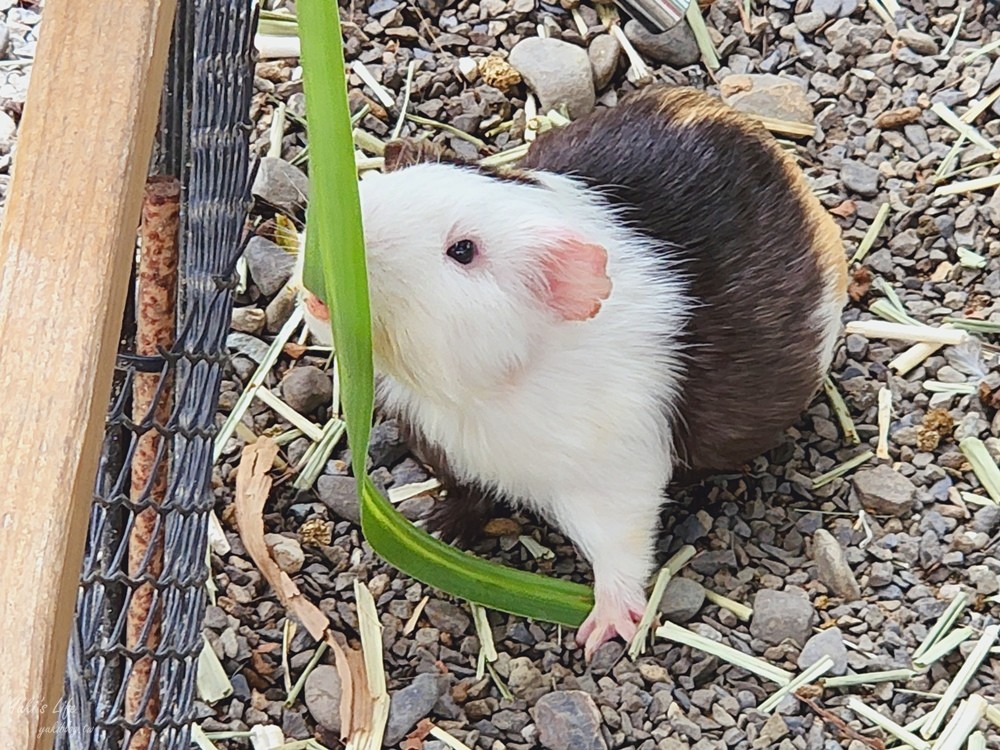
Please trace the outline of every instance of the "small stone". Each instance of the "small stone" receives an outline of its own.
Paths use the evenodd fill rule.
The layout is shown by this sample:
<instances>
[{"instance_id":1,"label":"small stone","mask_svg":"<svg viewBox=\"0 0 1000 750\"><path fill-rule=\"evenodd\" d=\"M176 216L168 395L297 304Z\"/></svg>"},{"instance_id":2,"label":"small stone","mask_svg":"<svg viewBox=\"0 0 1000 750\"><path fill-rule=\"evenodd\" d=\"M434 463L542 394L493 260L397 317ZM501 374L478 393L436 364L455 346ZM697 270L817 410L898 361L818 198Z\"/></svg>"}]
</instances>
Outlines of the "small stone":
<instances>
[{"instance_id":1,"label":"small stone","mask_svg":"<svg viewBox=\"0 0 1000 750\"><path fill-rule=\"evenodd\" d=\"M877 195L879 182L879 174L877 170L861 162L850 160L845 160L841 168L841 179L846 188L862 196L869 197Z\"/></svg>"},{"instance_id":2,"label":"small stone","mask_svg":"<svg viewBox=\"0 0 1000 750\"><path fill-rule=\"evenodd\" d=\"M834 665L830 670L833 675L842 675L846 673L848 666L846 646L843 639L843 635L839 628L832 627L812 636L803 647L797 662L800 669L805 670L826 655L833 659Z\"/></svg>"},{"instance_id":3,"label":"small stone","mask_svg":"<svg viewBox=\"0 0 1000 750\"><path fill-rule=\"evenodd\" d=\"M585 692L577 690L551 692L541 697L531 712L538 730L540 744L548 750L607 750L607 745L601 733L602 718L593 698Z\"/></svg>"},{"instance_id":4,"label":"small stone","mask_svg":"<svg viewBox=\"0 0 1000 750\"><path fill-rule=\"evenodd\" d=\"M399 743L413 728L418 722L432 711L442 693L445 683L434 674L424 673L416 676L412 683L391 695L389 714L384 736L386 746L393 746Z\"/></svg>"},{"instance_id":5,"label":"small stone","mask_svg":"<svg viewBox=\"0 0 1000 750\"><path fill-rule=\"evenodd\" d=\"M931 35L908 28L900 28L897 38L914 52L926 56L934 56L938 54L940 50L938 44Z\"/></svg>"},{"instance_id":6,"label":"small stone","mask_svg":"<svg viewBox=\"0 0 1000 750\"><path fill-rule=\"evenodd\" d=\"M813 109L806 96L805 88L795 81L773 74L739 74L728 76L721 81L720 88L723 100L735 109L749 114L811 125L813 121Z\"/></svg>"},{"instance_id":7,"label":"small stone","mask_svg":"<svg viewBox=\"0 0 1000 750\"><path fill-rule=\"evenodd\" d=\"M756 594L753 606L753 616L750 628L752 636L771 644L778 644L786 639L790 639L799 645L803 645L810 636L812 625L816 615L809 600L803 596L790 592L762 589Z\"/></svg>"},{"instance_id":8,"label":"small stone","mask_svg":"<svg viewBox=\"0 0 1000 750\"><path fill-rule=\"evenodd\" d=\"M281 382L281 394L284 401L295 410L302 414L308 414L324 404L329 404L332 398L332 384L330 378L318 367L308 365L293 368L287 372Z\"/></svg>"},{"instance_id":9,"label":"small stone","mask_svg":"<svg viewBox=\"0 0 1000 750\"><path fill-rule=\"evenodd\" d=\"M868 585L873 588L878 588L889 585L892 581L893 573L893 568L892 563L879 561L872 564L869 570Z\"/></svg>"},{"instance_id":10,"label":"small stone","mask_svg":"<svg viewBox=\"0 0 1000 750\"><path fill-rule=\"evenodd\" d=\"M339 517L360 525L360 512L356 481L354 477L337 475L321 475L317 480L315 487L318 499Z\"/></svg>"},{"instance_id":11,"label":"small stone","mask_svg":"<svg viewBox=\"0 0 1000 750\"><path fill-rule=\"evenodd\" d=\"M877 128L884 129L889 129L898 128L916 122L920 116L922 111L919 107L913 106L890 110L883 112L876 117L874 123Z\"/></svg>"},{"instance_id":12,"label":"small stone","mask_svg":"<svg viewBox=\"0 0 1000 750\"><path fill-rule=\"evenodd\" d=\"M545 677L529 657L517 657L510 660L507 682L509 688L514 696L526 700L530 703L534 701L550 688L545 684Z\"/></svg>"},{"instance_id":13,"label":"small stone","mask_svg":"<svg viewBox=\"0 0 1000 750\"><path fill-rule=\"evenodd\" d=\"M283 249L275 243L261 236L253 236L246 247L245 256L247 267L254 282L263 295L270 297L281 289L291 276L295 268L296 260L294 256Z\"/></svg>"},{"instance_id":14,"label":"small stone","mask_svg":"<svg viewBox=\"0 0 1000 750\"><path fill-rule=\"evenodd\" d=\"M981 532L971 531L964 531L955 535L952 543L954 548L962 552L967 553L975 552L985 548L989 541L989 536Z\"/></svg>"},{"instance_id":15,"label":"small stone","mask_svg":"<svg viewBox=\"0 0 1000 750\"><path fill-rule=\"evenodd\" d=\"M307 724L301 712L286 708L282 712L282 720L281 729L284 737L293 740L304 740L311 737L311 733Z\"/></svg>"},{"instance_id":16,"label":"small stone","mask_svg":"<svg viewBox=\"0 0 1000 750\"><path fill-rule=\"evenodd\" d=\"M507 517L499 517L488 520L483 528L483 532L486 536L496 538L506 536L511 536L520 534L522 530L522 526L515 519Z\"/></svg>"},{"instance_id":17,"label":"small stone","mask_svg":"<svg viewBox=\"0 0 1000 750\"><path fill-rule=\"evenodd\" d=\"M572 44L555 38L528 37L517 43L510 53L509 62L521 75L539 99L540 109L544 112L565 106L571 119L577 119L593 110L596 99L590 61L586 51Z\"/></svg>"},{"instance_id":18,"label":"small stone","mask_svg":"<svg viewBox=\"0 0 1000 750\"><path fill-rule=\"evenodd\" d=\"M479 61L478 68L484 82L489 85L505 93L522 82L522 76L507 60L497 55L491 55Z\"/></svg>"},{"instance_id":19,"label":"small stone","mask_svg":"<svg viewBox=\"0 0 1000 750\"><path fill-rule=\"evenodd\" d=\"M268 345L256 337L242 333L232 333L227 336L226 342L227 348L231 349L235 353L258 364L266 358L268 349ZM234 367L236 362L234 357Z\"/></svg>"},{"instance_id":20,"label":"small stone","mask_svg":"<svg viewBox=\"0 0 1000 750\"><path fill-rule=\"evenodd\" d=\"M408 451L408 447L403 438L398 422L394 419L387 419L382 421L374 427L371 433L368 452L371 459L373 468L382 467L391 467L404 458Z\"/></svg>"},{"instance_id":21,"label":"small stone","mask_svg":"<svg viewBox=\"0 0 1000 750\"><path fill-rule=\"evenodd\" d=\"M848 353L852 358L859 359L864 357L868 350L868 342L867 338L858 334L848 334L845 338L845 342Z\"/></svg>"},{"instance_id":22,"label":"small stone","mask_svg":"<svg viewBox=\"0 0 1000 750\"><path fill-rule=\"evenodd\" d=\"M826 16L820 11L813 10L796 15L793 20L796 27L802 34L811 34L817 31L826 21Z\"/></svg>"},{"instance_id":23,"label":"small stone","mask_svg":"<svg viewBox=\"0 0 1000 750\"><path fill-rule=\"evenodd\" d=\"M834 536L824 529L818 529L813 536L813 558L817 565L819 579L834 595L850 601L861 599L861 590L854 574L847 561L844 550Z\"/></svg>"},{"instance_id":24,"label":"small stone","mask_svg":"<svg viewBox=\"0 0 1000 750\"><path fill-rule=\"evenodd\" d=\"M759 734L758 741L765 742L759 747L775 747L778 741L787 735L789 730L787 724L779 712L775 712L771 716L765 723Z\"/></svg>"},{"instance_id":25,"label":"small stone","mask_svg":"<svg viewBox=\"0 0 1000 750\"><path fill-rule=\"evenodd\" d=\"M608 34L602 34L595 37L591 42L588 48L588 55L591 65L595 89L602 90L609 84L616 70L621 53L621 46L616 38Z\"/></svg>"},{"instance_id":26,"label":"small stone","mask_svg":"<svg viewBox=\"0 0 1000 750\"><path fill-rule=\"evenodd\" d=\"M266 324L265 329L271 333L277 333L291 316L295 309L297 293L295 286L287 283L268 304L265 310Z\"/></svg>"},{"instance_id":27,"label":"small stone","mask_svg":"<svg viewBox=\"0 0 1000 750\"><path fill-rule=\"evenodd\" d=\"M8 144L13 142L17 130L17 126L13 118L6 112L0 109L0 144Z\"/></svg>"},{"instance_id":28,"label":"small stone","mask_svg":"<svg viewBox=\"0 0 1000 750\"><path fill-rule=\"evenodd\" d=\"M916 490L911 480L884 464L873 469L863 470L856 473L853 478L854 487L862 504L872 513L900 516L911 510Z\"/></svg>"},{"instance_id":29,"label":"small stone","mask_svg":"<svg viewBox=\"0 0 1000 750\"><path fill-rule=\"evenodd\" d=\"M263 329L266 321L266 315L265 311L255 307L243 307L239 308L234 308L231 321L231 328L236 331L253 335L260 333Z\"/></svg>"},{"instance_id":30,"label":"small stone","mask_svg":"<svg viewBox=\"0 0 1000 750\"><path fill-rule=\"evenodd\" d=\"M703 586L697 582L687 578L677 577L670 580L666 588L660 604L660 611L667 620L679 624L685 623L692 619L699 611L704 603L705 593Z\"/></svg>"},{"instance_id":31,"label":"small stone","mask_svg":"<svg viewBox=\"0 0 1000 750\"><path fill-rule=\"evenodd\" d=\"M340 716L341 682L337 669L333 666L325 664L320 664L314 668L305 681L304 690L304 699L308 710L313 719L322 726L335 734L339 733L341 725Z\"/></svg>"},{"instance_id":32,"label":"small stone","mask_svg":"<svg viewBox=\"0 0 1000 750\"><path fill-rule=\"evenodd\" d=\"M1000 505L994 505L990 504L982 507L975 512L971 526L974 531L990 534L998 527L1000 527Z\"/></svg>"},{"instance_id":33,"label":"small stone","mask_svg":"<svg viewBox=\"0 0 1000 750\"><path fill-rule=\"evenodd\" d=\"M976 565L968 567L968 575L970 584L975 586L978 593L984 595L990 595L1000 591L1000 580L998 580L998 575L985 565Z\"/></svg>"},{"instance_id":34,"label":"small stone","mask_svg":"<svg viewBox=\"0 0 1000 750\"><path fill-rule=\"evenodd\" d=\"M479 66L475 59L468 57L463 57L458 59L458 69L462 76L469 82L474 82L479 74Z\"/></svg>"},{"instance_id":35,"label":"small stone","mask_svg":"<svg viewBox=\"0 0 1000 750\"><path fill-rule=\"evenodd\" d=\"M299 571L304 563L304 553L299 542L297 540L278 534L270 533L264 535L264 540L271 552L273 558L281 570L289 574L293 574Z\"/></svg>"},{"instance_id":36,"label":"small stone","mask_svg":"<svg viewBox=\"0 0 1000 750\"><path fill-rule=\"evenodd\" d=\"M424 614L433 627L455 636L459 636L466 632L471 624L471 619L461 608L454 604L438 599L430 599L424 609Z\"/></svg>"},{"instance_id":37,"label":"small stone","mask_svg":"<svg viewBox=\"0 0 1000 750\"><path fill-rule=\"evenodd\" d=\"M624 29L625 36L641 54L657 62L662 62L674 68L683 68L698 63L701 57L700 50L689 25L683 21L660 33L652 33L639 21L633 19L626 22Z\"/></svg>"},{"instance_id":38,"label":"small stone","mask_svg":"<svg viewBox=\"0 0 1000 750\"><path fill-rule=\"evenodd\" d=\"M296 213L302 210L305 205L308 194L308 178L300 169L277 157L266 156L261 158L252 189L253 194L273 206L289 213Z\"/></svg>"}]
</instances>

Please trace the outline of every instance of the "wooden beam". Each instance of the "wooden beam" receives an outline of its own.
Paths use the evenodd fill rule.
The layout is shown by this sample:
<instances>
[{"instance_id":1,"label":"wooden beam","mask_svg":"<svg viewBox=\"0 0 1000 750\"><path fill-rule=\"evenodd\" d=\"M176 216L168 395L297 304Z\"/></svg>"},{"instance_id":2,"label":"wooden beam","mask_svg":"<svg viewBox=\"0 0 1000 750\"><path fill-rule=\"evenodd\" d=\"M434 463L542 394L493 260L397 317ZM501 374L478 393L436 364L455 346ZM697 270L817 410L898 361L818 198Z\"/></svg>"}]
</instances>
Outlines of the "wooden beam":
<instances>
[{"instance_id":1,"label":"wooden beam","mask_svg":"<svg viewBox=\"0 0 1000 750\"><path fill-rule=\"evenodd\" d=\"M116 352L145 179L148 172L176 0L48 0L45 9L0 237L0 452L2 487L0 498L0 733L5 746L37 750L52 748L57 701L62 694L66 654Z\"/></svg>"}]
</instances>

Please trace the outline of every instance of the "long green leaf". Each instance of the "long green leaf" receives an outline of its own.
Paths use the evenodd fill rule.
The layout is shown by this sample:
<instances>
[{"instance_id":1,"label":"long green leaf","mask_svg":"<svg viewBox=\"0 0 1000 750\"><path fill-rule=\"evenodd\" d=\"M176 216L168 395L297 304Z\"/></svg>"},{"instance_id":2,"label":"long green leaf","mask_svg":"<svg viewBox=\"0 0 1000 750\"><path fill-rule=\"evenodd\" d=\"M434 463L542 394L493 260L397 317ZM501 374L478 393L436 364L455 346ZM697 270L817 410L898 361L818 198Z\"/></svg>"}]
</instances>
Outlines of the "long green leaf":
<instances>
[{"instance_id":1,"label":"long green leaf","mask_svg":"<svg viewBox=\"0 0 1000 750\"><path fill-rule=\"evenodd\" d=\"M508 613L575 627L581 623L594 602L590 587L501 566L448 546L412 525L376 489L366 475L365 461L373 411L373 375L370 310L362 226L339 20L336 4L325 0L300 0L297 6L301 44L310 154L310 185L303 284L328 304L335 341L344 412L361 502L362 531L369 544L386 561L412 577L444 592Z\"/></svg>"}]
</instances>

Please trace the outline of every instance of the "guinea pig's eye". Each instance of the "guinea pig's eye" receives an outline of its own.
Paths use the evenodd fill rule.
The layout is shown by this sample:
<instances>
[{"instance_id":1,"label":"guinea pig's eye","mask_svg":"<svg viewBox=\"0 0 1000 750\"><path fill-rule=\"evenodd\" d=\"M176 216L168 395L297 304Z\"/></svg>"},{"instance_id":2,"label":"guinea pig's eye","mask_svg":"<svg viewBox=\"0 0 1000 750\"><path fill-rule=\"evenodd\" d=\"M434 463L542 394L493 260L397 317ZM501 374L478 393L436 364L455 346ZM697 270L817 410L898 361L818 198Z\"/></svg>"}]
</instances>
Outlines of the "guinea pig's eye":
<instances>
[{"instance_id":1,"label":"guinea pig's eye","mask_svg":"<svg viewBox=\"0 0 1000 750\"><path fill-rule=\"evenodd\" d=\"M456 242L448 248L446 254L455 261L463 265L467 265L472 262L476 254L476 246L474 242L468 239L464 239Z\"/></svg>"}]
</instances>

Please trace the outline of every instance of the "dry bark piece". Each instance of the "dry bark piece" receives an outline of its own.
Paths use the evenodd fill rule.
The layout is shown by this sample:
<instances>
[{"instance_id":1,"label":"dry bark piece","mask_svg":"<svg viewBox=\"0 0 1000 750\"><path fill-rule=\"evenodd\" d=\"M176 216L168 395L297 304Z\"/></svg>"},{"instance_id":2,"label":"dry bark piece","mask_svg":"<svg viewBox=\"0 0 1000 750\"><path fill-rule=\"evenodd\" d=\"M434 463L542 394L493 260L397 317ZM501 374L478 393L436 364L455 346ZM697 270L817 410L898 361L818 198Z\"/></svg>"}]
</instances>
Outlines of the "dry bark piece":
<instances>
[{"instance_id":1,"label":"dry bark piece","mask_svg":"<svg viewBox=\"0 0 1000 750\"><path fill-rule=\"evenodd\" d=\"M164 531L158 509L166 495L168 476L168 448L155 426L167 424L173 399L170 373L137 373L133 380L133 421L147 424L146 430L138 435L131 467L130 499L133 504L150 503L137 513L129 537L128 570L130 577L149 576L158 579L162 572ZM177 272L177 242L181 187L175 177L158 176L147 180L140 226L140 256L136 297L136 353L141 356L156 356L161 348L168 349L173 343L174 337ZM142 648L154 649L159 645L162 625L162 604L152 583L145 582L135 589L127 607L126 647L131 650ZM135 661L126 686L125 713L130 721L155 720L160 704L152 655L145 655ZM145 750L153 739L150 727L139 727L129 745L136 750ZM161 378L167 379L161 389Z\"/></svg>"},{"instance_id":2,"label":"dry bark piece","mask_svg":"<svg viewBox=\"0 0 1000 750\"><path fill-rule=\"evenodd\" d=\"M278 446L272 439L263 436L243 449L236 479L235 516L238 531L248 553L264 577L275 591L284 607L300 621L315 639L325 641L334 654L336 668L341 679L342 689L340 710L341 724L341 739L346 742L357 733L370 732L373 713L373 699L369 691L363 656L359 650L347 646L344 636L330 630L330 622L318 607L306 598L288 575L280 569L270 554L264 539L263 510L273 482L268 474L278 454Z\"/></svg>"}]
</instances>

